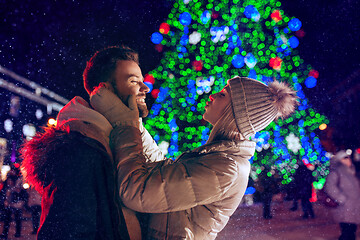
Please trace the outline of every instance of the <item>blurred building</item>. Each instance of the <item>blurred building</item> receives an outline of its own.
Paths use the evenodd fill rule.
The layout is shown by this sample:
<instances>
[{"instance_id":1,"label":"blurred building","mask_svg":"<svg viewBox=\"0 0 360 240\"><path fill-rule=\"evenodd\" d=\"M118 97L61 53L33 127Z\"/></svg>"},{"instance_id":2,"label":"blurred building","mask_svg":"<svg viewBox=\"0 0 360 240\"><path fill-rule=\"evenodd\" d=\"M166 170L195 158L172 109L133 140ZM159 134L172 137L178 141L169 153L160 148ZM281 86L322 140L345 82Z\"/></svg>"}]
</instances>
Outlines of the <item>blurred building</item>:
<instances>
[{"instance_id":1,"label":"blurred building","mask_svg":"<svg viewBox=\"0 0 360 240\"><path fill-rule=\"evenodd\" d=\"M360 147L360 120L360 68L358 68L337 84L332 87L328 93L329 101L324 108L325 108L327 112L337 112L331 116L329 127L321 133L321 139L324 146L329 151L348 148L354 149Z\"/></svg>"},{"instance_id":2,"label":"blurred building","mask_svg":"<svg viewBox=\"0 0 360 240\"><path fill-rule=\"evenodd\" d=\"M31 139L41 127L46 125L49 118L55 117L57 113L68 100L41 86L34 82L22 77L8 69L0 66L0 170L2 170L3 166L8 166L20 162L18 149L25 139Z\"/></svg>"}]
</instances>

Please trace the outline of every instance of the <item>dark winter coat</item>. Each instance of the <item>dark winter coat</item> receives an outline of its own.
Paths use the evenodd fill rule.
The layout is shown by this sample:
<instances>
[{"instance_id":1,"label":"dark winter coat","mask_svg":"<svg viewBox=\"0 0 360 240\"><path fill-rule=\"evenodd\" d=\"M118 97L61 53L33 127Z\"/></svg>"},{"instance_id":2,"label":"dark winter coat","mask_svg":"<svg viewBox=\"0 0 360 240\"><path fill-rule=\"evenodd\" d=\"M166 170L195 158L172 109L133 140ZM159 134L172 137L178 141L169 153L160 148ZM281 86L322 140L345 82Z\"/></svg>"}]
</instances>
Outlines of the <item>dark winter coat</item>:
<instances>
[{"instance_id":1,"label":"dark winter coat","mask_svg":"<svg viewBox=\"0 0 360 240\"><path fill-rule=\"evenodd\" d=\"M99 240L107 239L111 240L127 238L127 233L122 213L119 208L115 183L115 178L112 161L103 146L95 140L84 136L77 132L65 132L60 130L50 129L43 135L41 149L43 152L43 156L37 156L41 159L44 159L42 166L36 166L37 163L24 165L25 168L38 167L37 172L41 181L36 183L36 188L41 192L42 198L42 211L40 227L38 233L38 240L59 240L84 239L88 240L93 239Z\"/></svg>"},{"instance_id":2,"label":"dark winter coat","mask_svg":"<svg viewBox=\"0 0 360 240\"><path fill-rule=\"evenodd\" d=\"M271 199L273 195L278 193L279 191L278 183L276 178L272 175L269 178L268 174L267 176L268 170L264 170L259 174L259 178L258 180L260 185L258 190L260 193L262 200Z\"/></svg>"},{"instance_id":3,"label":"dark winter coat","mask_svg":"<svg viewBox=\"0 0 360 240\"><path fill-rule=\"evenodd\" d=\"M84 99L76 97L61 110L58 117L58 127L49 128L43 133L36 136L30 141L24 145L22 170L27 181L42 195L42 211L37 240L109 240L130 239L121 209L115 178L115 169L113 164L112 155L108 145L107 133L111 130L104 131L107 125L110 130L111 126L103 116L91 109Z\"/></svg>"},{"instance_id":4,"label":"dark winter coat","mask_svg":"<svg viewBox=\"0 0 360 240\"><path fill-rule=\"evenodd\" d=\"M312 171L308 169L305 165L300 165L298 169L296 171L294 177L296 186L296 190L297 198L310 199L312 196L312 185L315 180L314 176L312 175Z\"/></svg>"}]
</instances>

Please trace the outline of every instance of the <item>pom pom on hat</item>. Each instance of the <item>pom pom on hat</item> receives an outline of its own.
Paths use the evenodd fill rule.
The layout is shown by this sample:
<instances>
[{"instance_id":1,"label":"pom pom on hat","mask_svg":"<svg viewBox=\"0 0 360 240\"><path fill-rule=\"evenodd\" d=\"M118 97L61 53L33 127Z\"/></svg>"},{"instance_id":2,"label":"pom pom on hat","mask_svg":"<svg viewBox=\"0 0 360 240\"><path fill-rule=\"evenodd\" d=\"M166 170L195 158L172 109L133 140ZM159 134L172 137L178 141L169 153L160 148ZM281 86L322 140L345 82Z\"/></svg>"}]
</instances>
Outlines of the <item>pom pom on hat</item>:
<instances>
[{"instance_id":1,"label":"pom pom on hat","mask_svg":"<svg viewBox=\"0 0 360 240\"><path fill-rule=\"evenodd\" d=\"M294 112L295 108L298 104L296 94L297 93L286 84L282 82L274 81L268 85L269 90L273 95L273 103L275 107L278 111L278 113L277 117L284 118L288 117L290 115Z\"/></svg>"},{"instance_id":2,"label":"pom pom on hat","mask_svg":"<svg viewBox=\"0 0 360 240\"><path fill-rule=\"evenodd\" d=\"M290 115L295 110L295 106L298 104L296 94L296 92L290 88L287 84L276 81L273 82L268 86L259 81L245 77L236 77L227 81L230 87L232 104L237 126L240 132L247 138L259 131L265 128L275 119L279 117L284 118Z\"/></svg>"}]
</instances>

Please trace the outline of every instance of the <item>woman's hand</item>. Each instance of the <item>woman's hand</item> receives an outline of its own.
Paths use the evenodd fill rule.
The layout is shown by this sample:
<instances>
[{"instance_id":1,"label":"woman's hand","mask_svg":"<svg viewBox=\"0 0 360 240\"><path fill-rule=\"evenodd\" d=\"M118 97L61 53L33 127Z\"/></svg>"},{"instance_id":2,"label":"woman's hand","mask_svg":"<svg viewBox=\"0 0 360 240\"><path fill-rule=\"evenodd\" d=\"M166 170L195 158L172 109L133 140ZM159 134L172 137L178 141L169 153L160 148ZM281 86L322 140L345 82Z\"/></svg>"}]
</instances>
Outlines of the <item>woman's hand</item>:
<instances>
[{"instance_id":1,"label":"woman's hand","mask_svg":"<svg viewBox=\"0 0 360 240\"><path fill-rule=\"evenodd\" d=\"M135 95L130 95L128 99L129 108L124 104L119 97L105 87L103 86L99 86L91 93L90 98L90 103L93 108L107 118L107 119L112 125L114 127L118 125L129 126L133 126L139 129L139 113L137 105Z\"/></svg>"}]
</instances>

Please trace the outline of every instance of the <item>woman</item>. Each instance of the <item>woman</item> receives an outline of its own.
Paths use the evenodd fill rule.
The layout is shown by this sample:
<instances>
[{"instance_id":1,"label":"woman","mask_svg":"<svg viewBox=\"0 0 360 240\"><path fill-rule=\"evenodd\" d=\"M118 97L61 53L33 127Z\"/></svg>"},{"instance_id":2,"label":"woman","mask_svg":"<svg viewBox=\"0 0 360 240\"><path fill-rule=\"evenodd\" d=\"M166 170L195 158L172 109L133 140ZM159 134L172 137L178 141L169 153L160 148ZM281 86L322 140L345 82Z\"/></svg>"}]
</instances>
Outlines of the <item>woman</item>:
<instances>
[{"instance_id":1,"label":"woman","mask_svg":"<svg viewBox=\"0 0 360 240\"><path fill-rule=\"evenodd\" d=\"M293 111L296 104L295 92L282 83L274 82L268 86L258 81L247 78L236 77L228 81L228 85L220 92L210 96L210 102L207 102L203 118L214 126L206 144L189 152L184 153L173 162L165 161L154 163L147 163L142 153L141 135L138 129L138 112L134 96L129 98L129 109L125 106L110 92L103 88L98 89L92 94L91 101L92 106L106 117L114 127L110 137L118 173L119 192L123 202L127 207L136 211L150 213L149 226L147 230L147 239L215 239L218 233L223 229L240 202L247 186L250 169L249 159L254 155L255 143L248 140L250 136L266 127L277 117L285 117Z\"/></svg>"},{"instance_id":2,"label":"woman","mask_svg":"<svg viewBox=\"0 0 360 240\"><path fill-rule=\"evenodd\" d=\"M356 236L357 224L360 224L360 184L355 174L355 170L350 157L344 150L341 150L332 157L330 167L330 172L327 178L325 186L325 190L328 195L340 205L332 210L334 220L339 223L341 230L340 240L355 240Z\"/></svg>"}]
</instances>

